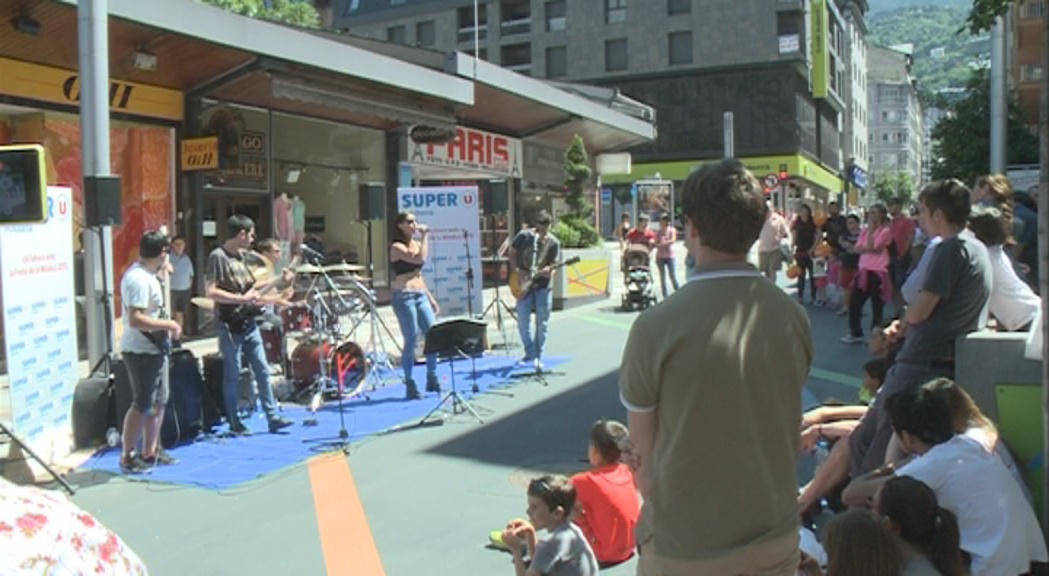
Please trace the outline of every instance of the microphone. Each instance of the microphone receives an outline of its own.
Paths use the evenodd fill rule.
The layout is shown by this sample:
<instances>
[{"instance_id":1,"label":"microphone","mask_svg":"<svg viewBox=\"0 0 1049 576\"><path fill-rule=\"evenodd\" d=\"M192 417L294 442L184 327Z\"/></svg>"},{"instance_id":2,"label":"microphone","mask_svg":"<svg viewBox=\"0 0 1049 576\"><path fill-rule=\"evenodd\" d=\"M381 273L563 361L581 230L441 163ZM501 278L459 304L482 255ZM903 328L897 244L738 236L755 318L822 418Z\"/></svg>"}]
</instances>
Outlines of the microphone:
<instances>
[{"instance_id":1,"label":"microphone","mask_svg":"<svg viewBox=\"0 0 1049 576\"><path fill-rule=\"evenodd\" d=\"M306 244L300 244L300 250L305 253L309 254L309 255L321 258L325 257L324 254L314 249Z\"/></svg>"}]
</instances>

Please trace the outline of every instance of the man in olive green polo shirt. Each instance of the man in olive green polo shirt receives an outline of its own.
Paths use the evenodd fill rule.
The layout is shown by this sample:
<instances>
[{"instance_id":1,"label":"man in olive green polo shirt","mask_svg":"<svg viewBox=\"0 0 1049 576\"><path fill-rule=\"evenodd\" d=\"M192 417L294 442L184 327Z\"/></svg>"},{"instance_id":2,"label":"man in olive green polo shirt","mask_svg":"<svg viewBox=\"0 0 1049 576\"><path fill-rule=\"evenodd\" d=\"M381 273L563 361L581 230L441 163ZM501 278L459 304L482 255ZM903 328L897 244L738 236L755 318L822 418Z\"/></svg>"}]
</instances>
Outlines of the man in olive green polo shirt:
<instances>
[{"instance_id":1,"label":"man in olive green polo shirt","mask_svg":"<svg viewBox=\"0 0 1049 576\"><path fill-rule=\"evenodd\" d=\"M810 322L804 310L745 260L763 225L767 209L761 186L738 160L725 160L694 171L683 186L683 212L687 222L685 244L696 265L686 286L635 320L623 355L620 376L621 398L628 411L631 440L639 460L638 478L644 500L637 536L641 548L638 575L649 576L756 574L794 576L798 563L798 522L796 464L800 446L801 396L813 356Z\"/></svg>"}]
</instances>

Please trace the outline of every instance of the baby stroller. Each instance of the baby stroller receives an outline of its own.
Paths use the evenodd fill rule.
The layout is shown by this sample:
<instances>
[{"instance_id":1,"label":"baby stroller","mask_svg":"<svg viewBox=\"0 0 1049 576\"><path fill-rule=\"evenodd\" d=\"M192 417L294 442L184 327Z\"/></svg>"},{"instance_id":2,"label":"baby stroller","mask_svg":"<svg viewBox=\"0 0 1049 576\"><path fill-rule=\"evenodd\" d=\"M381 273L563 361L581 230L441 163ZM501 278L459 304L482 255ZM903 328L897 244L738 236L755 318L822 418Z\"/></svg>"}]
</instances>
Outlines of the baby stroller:
<instances>
[{"instance_id":1,"label":"baby stroller","mask_svg":"<svg viewBox=\"0 0 1049 576\"><path fill-rule=\"evenodd\" d=\"M622 297L622 310L645 309L655 303L654 281L650 264L650 248L643 244L631 244L626 247L623 255L621 264L626 290Z\"/></svg>"}]
</instances>

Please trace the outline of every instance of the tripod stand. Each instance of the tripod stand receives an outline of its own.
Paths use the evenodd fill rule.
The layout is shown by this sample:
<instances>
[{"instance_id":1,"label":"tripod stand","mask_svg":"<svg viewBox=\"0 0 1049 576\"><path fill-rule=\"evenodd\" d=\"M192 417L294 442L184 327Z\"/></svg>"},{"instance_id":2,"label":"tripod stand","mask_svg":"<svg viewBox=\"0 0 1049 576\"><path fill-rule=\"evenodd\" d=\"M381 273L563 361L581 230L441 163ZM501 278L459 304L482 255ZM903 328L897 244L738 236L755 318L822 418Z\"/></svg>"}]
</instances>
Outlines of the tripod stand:
<instances>
[{"instance_id":1,"label":"tripod stand","mask_svg":"<svg viewBox=\"0 0 1049 576\"><path fill-rule=\"evenodd\" d=\"M326 350L330 349L335 354L335 338L326 318L332 311L325 302L319 290L315 289L314 313L324 334L318 354L319 371L312 384L313 396L310 405L311 413L315 415L323 399L323 395L331 386L333 382L330 373L330 365ZM349 435L345 424L343 383L336 378L335 384L338 400L338 409L340 425L337 438L327 438L305 439L303 443L311 444L316 443L322 448L332 449L337 448L348 454L349 447ZM315 416L311 423L316 424Z\"/></svg>"},{"instance_id":2,"label":"tripod stand","mask_svg":"<svg viewBox=\"0 0 1049 576\"><path fill-rule=\"evenodd\" d=\"M473 407L457 390L455 374L455 358L464 356L473 357L464 351L483 348L483 341L486 324L477 321L460 319L438 323L432 326L426 337L424 353L448 357L451 370L451 389L432 410L419 421L418 426L425 426L428 420L447 403L451 402L453 415L469 412L479 423L484 424L483 419ZM476 391L476 369L474 365L471 369Z\"/></svg>"},{"instance_id":3,"label":"tripod stand","mask_svg":"<svg viewBox=\"0 0 1049 576\"><path fill-rule=\"evenodd\" d=\"M511 350L511 343L507 337L505 322L503 316L504 311L517 322L517 316L515 312L501 297L500 288L503 265L500 254L496 251L494 256L497 267L495 278L495 297L488 305L478 317L482 319L487 318L488 314L494 310L496 319L496 324L502 338L502 346L504 350Z\"/></svg>"}]
</instances>

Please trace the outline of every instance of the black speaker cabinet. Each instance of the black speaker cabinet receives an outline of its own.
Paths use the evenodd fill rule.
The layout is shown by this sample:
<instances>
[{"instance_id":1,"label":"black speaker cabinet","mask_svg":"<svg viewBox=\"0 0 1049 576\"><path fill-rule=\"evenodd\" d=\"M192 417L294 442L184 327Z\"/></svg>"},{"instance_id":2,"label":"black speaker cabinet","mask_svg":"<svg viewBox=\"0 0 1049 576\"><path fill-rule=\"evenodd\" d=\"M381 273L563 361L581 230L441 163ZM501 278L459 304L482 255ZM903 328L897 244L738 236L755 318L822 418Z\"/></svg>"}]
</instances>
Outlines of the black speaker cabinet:
<instances>
[{"instance_id":1,"label":"black speaker cabinet","mask_svg":"<svg viewBox=\"0 0 1049 576\"><path fill-rule=\"evenodd\" d=\"M95 226L118 226L122 224L121 192L120 180L118 176L85 176L84 184L85 224L90 227Z\"/></svg>"},{"instance_id":2,"label":"black speaker cabinet","mask_svg":"<svg viewBox=\"0 0 1049 576\"><path fill-rule=\"evenodd\" d=\"M485 213L491 215L509 212L509 202L507 182L503 180L501 181L490 181L488 184L488 193L486 198Z\"/></svg>"},{"instance_id":3,"label":"black speaker cabinet","mask_svg":"<svg viewBox=\"0 0 1049 576\"><path fill-rule=\"evenodd\" d=\"M385 218L385 186L381 184L364 184L359 187L359 219L364 220L381 220Z\"/></svg>"}]
</instances>

